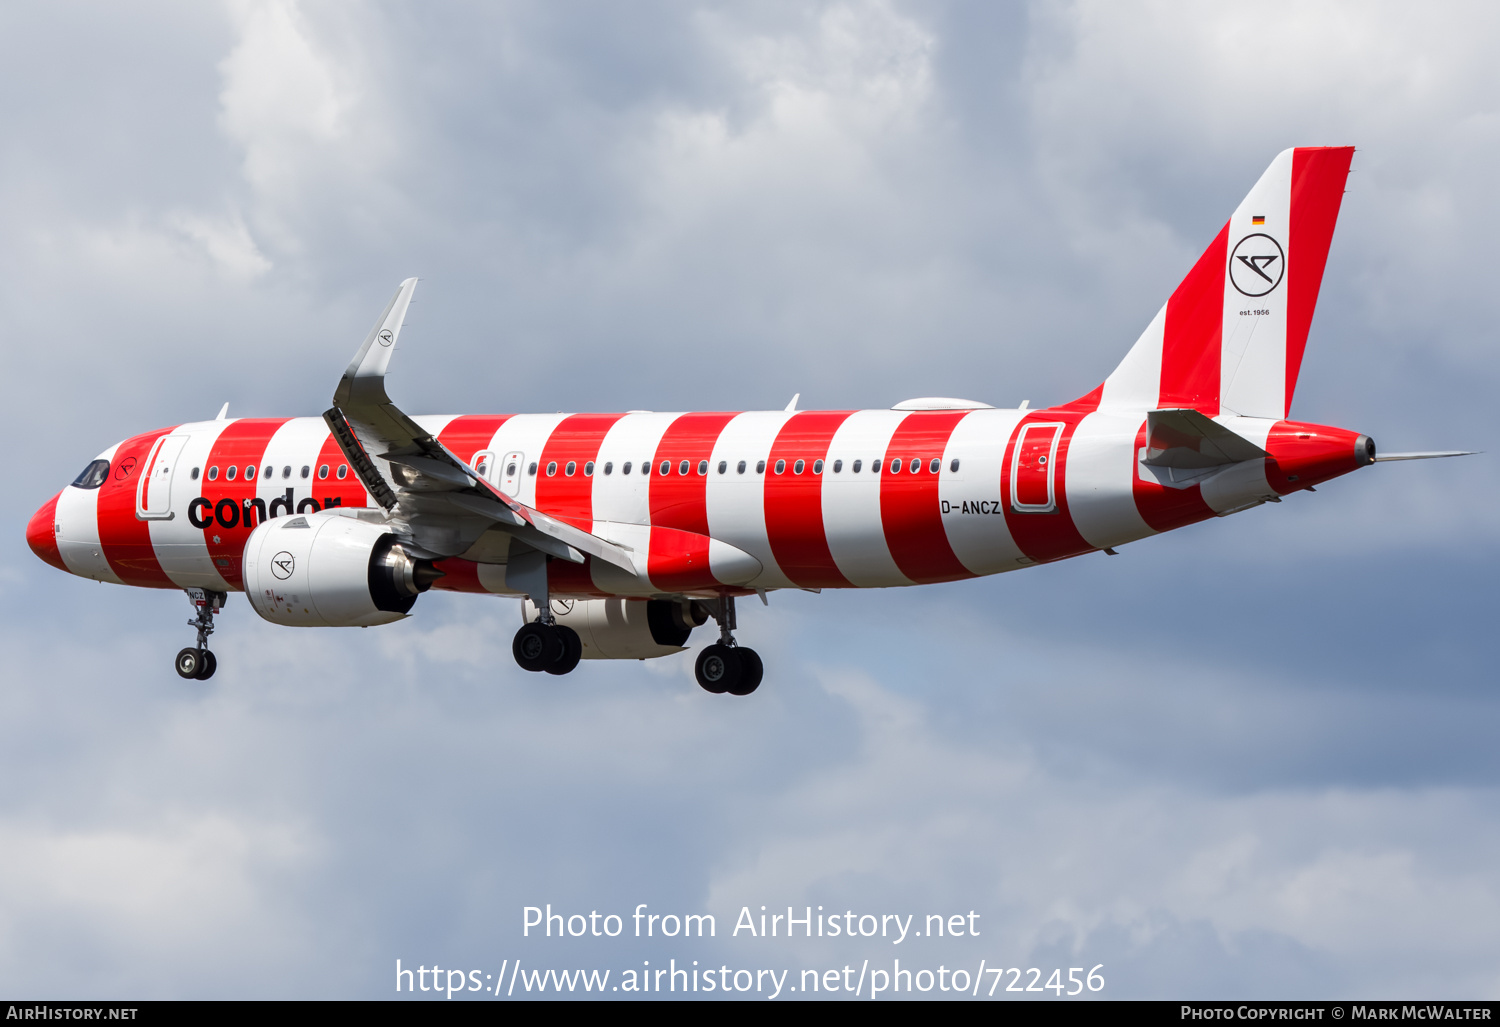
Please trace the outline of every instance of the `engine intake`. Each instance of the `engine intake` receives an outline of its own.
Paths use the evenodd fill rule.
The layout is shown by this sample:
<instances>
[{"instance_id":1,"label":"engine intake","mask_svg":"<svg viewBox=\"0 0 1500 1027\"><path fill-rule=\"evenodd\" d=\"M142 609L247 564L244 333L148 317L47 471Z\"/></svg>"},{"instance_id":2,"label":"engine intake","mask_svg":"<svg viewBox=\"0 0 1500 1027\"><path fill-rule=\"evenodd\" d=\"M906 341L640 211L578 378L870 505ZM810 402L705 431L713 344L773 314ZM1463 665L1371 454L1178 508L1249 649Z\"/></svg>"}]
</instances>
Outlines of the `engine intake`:
<instances>
[{"instance_id":1,"label":"engine intake","mask_svg":"<svg viewBox=\"0 0 1500 1027\"><path fill-rule=\"evenodd\" d=\"M258 615L273 623L297 626L368 626L401 620L410 612L418 596L443 575L429 561L413 558L386 527L332 511L272 519L258 526L247 541L244 562L245 590Z\"/></svg>"}]
</instances>

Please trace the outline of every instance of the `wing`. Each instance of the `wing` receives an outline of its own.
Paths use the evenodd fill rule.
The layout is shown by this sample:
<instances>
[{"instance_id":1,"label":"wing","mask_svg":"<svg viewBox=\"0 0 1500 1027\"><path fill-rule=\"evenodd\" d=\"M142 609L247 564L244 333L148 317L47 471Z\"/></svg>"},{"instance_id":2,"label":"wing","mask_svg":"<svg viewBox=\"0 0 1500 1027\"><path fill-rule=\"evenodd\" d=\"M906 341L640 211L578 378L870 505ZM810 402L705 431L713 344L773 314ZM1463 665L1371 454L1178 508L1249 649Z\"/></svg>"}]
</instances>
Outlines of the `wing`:
<instances>
[{"instance_id":1,"label":"wing","mask_svg":"<svg viewBox=\"0 0 1500 1027\"><path fill-rule=\"evenodd\" d=\"M412 278L403 282L346 370L334 394L332 407L323 415L349 465L384 511L403 541L431 559L462 554L484 531L499 530L537 551L574 563L582 563L586 553L636 575L633 559L624 548L521 503L495 488L389 400L383 381L418 279Z\"/></svg>"}]
</instances>

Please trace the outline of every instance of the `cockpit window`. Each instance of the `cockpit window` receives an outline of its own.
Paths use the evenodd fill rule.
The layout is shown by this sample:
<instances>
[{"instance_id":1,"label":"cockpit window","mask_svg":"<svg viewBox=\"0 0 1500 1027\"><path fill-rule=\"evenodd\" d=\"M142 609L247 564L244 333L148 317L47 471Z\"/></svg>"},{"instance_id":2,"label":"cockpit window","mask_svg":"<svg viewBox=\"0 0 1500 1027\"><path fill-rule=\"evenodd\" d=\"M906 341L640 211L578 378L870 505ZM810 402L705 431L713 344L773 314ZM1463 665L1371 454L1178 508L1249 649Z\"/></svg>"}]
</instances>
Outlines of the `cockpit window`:
<instances>
[{"instance_id":1,"label":"cockpit window","mask_svg":"<svg viewBox=\"0 0 1500 1027\"><path fill-rule=\"evenodd\" d=\"M102 459L96 459L88 464L71 485L77 488L89 490L99 488L106 480L110 471L110 461Z\"/></svg>"}]
</instances>

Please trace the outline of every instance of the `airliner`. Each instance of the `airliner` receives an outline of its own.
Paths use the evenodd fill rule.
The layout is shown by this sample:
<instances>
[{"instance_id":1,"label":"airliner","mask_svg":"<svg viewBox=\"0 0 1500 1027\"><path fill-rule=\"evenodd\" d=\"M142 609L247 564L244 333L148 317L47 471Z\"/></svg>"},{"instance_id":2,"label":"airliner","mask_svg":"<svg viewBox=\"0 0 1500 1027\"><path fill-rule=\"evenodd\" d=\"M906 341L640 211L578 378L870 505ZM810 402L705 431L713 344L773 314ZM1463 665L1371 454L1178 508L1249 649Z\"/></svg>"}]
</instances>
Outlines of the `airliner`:
<instances>
[{"instance_id":1,"label":"airliner","mask_svg":"<svg viewBox=\"0 0 1500 1027\"><path fill-rule=\"evenodd\" d=\"M1241 513L1380 461L1466 455L1456 452L1379 454L1372 439L1354 431L1288 419L1353 151L1352 147L1291 148L1278 155L1105 382L1068 403L1036 409L945 397L914 398L880 410L785 410L410 416L392 402L383 382L418 280L404 280L355 354L322 417L230 418L184 423L136 435L107 448L29 520L27 542L40 559L73 575L127 586L184 590L194 610L195 644L177 653L175 671L185 679L207 680L217 667L207 641L230 592L244 592L256 614L275 625L366 628L402 620L429 589L513 596L522 601L512 654L524 670L566 675L583 659L650 659L683 652L693 631L713 619L719 637L697 651L695 678L707 692L747 695L763 680L762 658L736 641L736 602L783 589L822 590L926 585L1019 570L1118 547L1201 521Z\"/></svg>"}]
</instances>

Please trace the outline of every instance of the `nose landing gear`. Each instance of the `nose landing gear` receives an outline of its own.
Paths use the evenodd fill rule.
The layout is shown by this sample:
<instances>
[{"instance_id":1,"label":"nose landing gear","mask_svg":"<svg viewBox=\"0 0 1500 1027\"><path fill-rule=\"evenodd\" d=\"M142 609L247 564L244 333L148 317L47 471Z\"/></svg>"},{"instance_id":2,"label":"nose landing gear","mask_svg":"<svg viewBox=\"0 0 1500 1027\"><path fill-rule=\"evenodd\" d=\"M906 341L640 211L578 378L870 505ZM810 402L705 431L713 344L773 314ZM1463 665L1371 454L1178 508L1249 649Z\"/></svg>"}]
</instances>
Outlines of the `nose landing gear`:
<instances>
[{"instance_id":1,"label":"nose landing gear","mask_svg":"<svg viewBox=\"0 0 1500 1027\"><path fill-rule=\"evenodd\" d=\"M180 650L175 659L175 669L181 678L196 680L208 680L216 672L217 662L215 655L207 649L207 640L214 630L213 616L221 609L227 597L226 593L198 588L189 588L184 590L195 609L195 618L187 623L197 629L197 646Z\"/></svg>"},{"instance_id":2,"label":"nose landing gear","mask_svg":"<svg viewBox=\"0 0 1500 1027\"><path fill-rule=\"evenodd\" d=\"M702 688L715 694L749 695L757 689L763 677L763 662L754 650L738 646L732 633L736 626L734 598L728 595L709 605L720 629L720 641L705 648L699 655L695 664L695 677Z\"/></svg>"}]
</instances>

